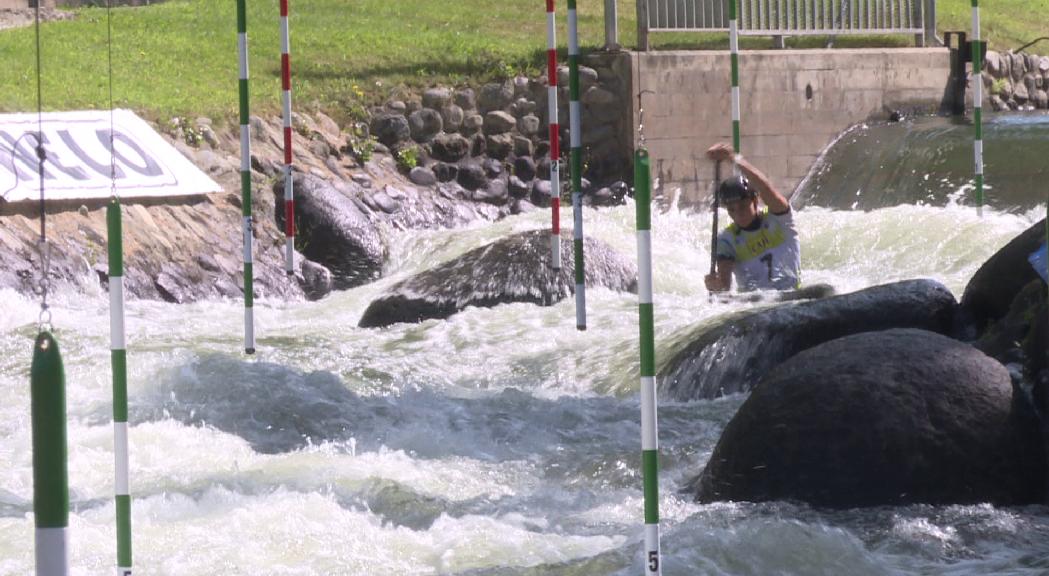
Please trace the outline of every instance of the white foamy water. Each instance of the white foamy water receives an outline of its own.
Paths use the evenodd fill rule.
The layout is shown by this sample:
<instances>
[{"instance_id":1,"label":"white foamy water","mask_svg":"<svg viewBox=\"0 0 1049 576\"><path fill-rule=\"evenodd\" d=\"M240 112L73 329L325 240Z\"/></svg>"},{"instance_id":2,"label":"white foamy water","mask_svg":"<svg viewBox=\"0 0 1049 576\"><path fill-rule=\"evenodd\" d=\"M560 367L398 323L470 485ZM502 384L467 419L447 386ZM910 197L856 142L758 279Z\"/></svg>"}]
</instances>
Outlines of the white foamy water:
<instances>
[{"instance_id":1,"label":"white foamy water","mask_svg":"<svg viewBox=\"0 0 1049 576\"><path fill-rule=\"evenodd\" d=\"M642 510L636 295L588 290L589 331L576 332L573 300L548 307L520 304L469 310L445 320L365 330L355 326L370 301L395 281L510 233L543 227L549 215L540 213L465 230L405 233L392 239L391 263L384 280L311 303L256 302L258 355L242 356L242 303L215 301L186 305L131 300L127 316L135 573L163 575L494 574L640 574ZM703 467L722 430L743 399L733 397L689 403L664 403L660 410L661 480L664 574L1049 574L1049 514L1045 508L915 507L829 512L787 503L698 505L678 490ZM844 292L895 280L924 277L940 280L959 297L969 278L990 255L1041 217L1041 211L1013 215L961 207L899 206L868 212L843 212L810 206L798 212L805 283L828 282ZM72 573L112 574L115 561L108 301L104 293L63 288L55 299L54 322L67 373ZM0 394L7 400L0 405L0 576L33 572L33 540L29 365L38 304L10 291L0 291ZM653 217L657 360L676 336L694 324L748 305L709 302L701 280L709 266L709 216L674 211ZM633 259L636 248L632 207L586 212L586 231Z\"/></svg>"}]
</instances>

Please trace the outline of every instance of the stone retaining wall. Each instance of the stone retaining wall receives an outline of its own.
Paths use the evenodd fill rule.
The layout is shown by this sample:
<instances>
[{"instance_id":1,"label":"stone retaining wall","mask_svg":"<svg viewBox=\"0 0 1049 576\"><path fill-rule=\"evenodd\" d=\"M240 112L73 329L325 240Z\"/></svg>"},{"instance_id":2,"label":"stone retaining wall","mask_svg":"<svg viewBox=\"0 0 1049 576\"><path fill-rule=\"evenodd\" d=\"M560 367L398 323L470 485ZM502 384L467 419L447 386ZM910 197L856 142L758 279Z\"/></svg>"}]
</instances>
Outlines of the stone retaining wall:
<instances>
[{"instance_id":1,"label":"stone retaining wall","mask_svg":"<svg viewBox=\"0 0 1049 576\"><path fill-rule=\"evenodd\" d=\"M1048 109L1049 103L1049 57L1031 54L988 51L984 60L983 80L986 100L994 111Z\"/></svg>"}]
</instances>

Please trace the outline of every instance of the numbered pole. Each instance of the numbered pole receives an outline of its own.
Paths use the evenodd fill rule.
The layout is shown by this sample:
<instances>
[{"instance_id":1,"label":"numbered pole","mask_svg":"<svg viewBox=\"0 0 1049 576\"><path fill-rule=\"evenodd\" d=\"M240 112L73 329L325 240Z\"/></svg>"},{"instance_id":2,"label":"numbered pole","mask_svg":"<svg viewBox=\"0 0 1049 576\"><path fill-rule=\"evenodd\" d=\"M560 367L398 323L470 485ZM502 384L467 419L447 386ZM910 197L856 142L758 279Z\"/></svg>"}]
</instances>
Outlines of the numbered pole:
<instances>
[{"instance_id":1,"label":"numbered pole","mask_svg":"<svg viewBox=\"0 0 1049 576\"><path fill-rule=\"evenodd\" d=\"M68 576L68 530L69 508L67 455L65 374L58 343L49 331L44 330L39 333L35 341L31 372L31 414L33 449L35 540L36 576Z\"/></svg>"},{"instance_id":2,"label":"numbered pole","mask_svg":"<svg viewBox=\"0 0 1049 576\"><path fill-rule=\"evenodd\" d=\"M739 45L737 11L737 0L729 0L729 28L731 72L731 103L732 125L732 136L733 148L738 155L741 151L740 134L741 115L740 110L739 67ZM734 168L738 175L738 167Z\"/></svg>"},{"instance_id":3,"label":"numbered pole","mask_svg":"<svg viewBox=\"0 0 1049 576\"><path fill-rule=\"evenodd\" d=\"M651 199L650 160L647 150L639 148L635 155L635 195L637 228L640 353L640 386L642 433L642 465L645 527L644 532L645 558L645 575L661 575L661 566L659 526L657 401L655 381L654 324L651 249Z\"/></svg>"},{"instance_id":4,"label":"numbered pole","mask_svg":"<svg viewBox=\"0 0 1049 576\"><path fill-rule=\"evenodd\" d=\"M281 67L282 75L282 93L284 144L285 210L285 233L286 237L285 270L288 275L294 275L294 246L295 230L294 207L294 189L292 175L292 132L291 99L290 46L288 11L288 0L280 0Z\"/></svg>"},{"instance_id":5,"label":"numbered pole","mask_svg":"<svg viewBox=\"0 0 1049 576\"><path fill-rule=\"evenodd\" d=\"M245 312L244 317L244 344L246 353L252 355L255 351L254 319L253 308L253 264L252 235L252 209L250 132L249 121L248 54L246 26L246 0L237 0L238 53L239 57L239 101L241 152L241 171L243 246L243 281Z\"/></svg>"},{"instance_id":6,"label":"numbered pole","mask_svg":"<svg viewBox=\"0 0 1049 576\"><path fill-rule=\"evenodd\" d=\"M126 344L121 203L114 196L107 208L107 224L108 236L111 355L115 468L115 499L117 530L117 554L118 576L126 576L132 573L131 504L129 485L128 409Z\"/></svg>"},{"instance_id":7,"label":"numbered pole","mask_svg":"<svg viewBox=\"0 0 1049 576\"><path fill-rule=\"evenodd\" d=\"M558 88L555 21L555 0L546 0L547 17L548 57L548 107L550 154L551 238L551 269L560 270L561 265L559 210L560 204L560 186L559 163L560 154L558 114Z\"/></svg>"},{"instance_id":8,"label":"numbered pole","mask_svg":"<svg viewBox=\"0 0 1049 576\"><path fill-rule=\"evenodd\" d=\"M983 150L982 118L983 83L982 78L983 48L981 40L981 30L978 0L972 0L972 84L974 88L974 153L977 209L978 215L982 217L984 201L984 173Z\"/></svg>"},{"instance_id":9,"label":"numbered pole","mask_svg":"<svg viewBox=\"0 0 1049 576\"><path fill-rule=\"evenodd\" d=\"M579 56L578 26L576 0L568 0L569 49L568 53L570 76L570 166L573 192L572 197L574 225L573 229L576 319L578 330L586 330L586 297L583 237L582 184L581 108L580 103Z\"/></svg>"}]
</instances>

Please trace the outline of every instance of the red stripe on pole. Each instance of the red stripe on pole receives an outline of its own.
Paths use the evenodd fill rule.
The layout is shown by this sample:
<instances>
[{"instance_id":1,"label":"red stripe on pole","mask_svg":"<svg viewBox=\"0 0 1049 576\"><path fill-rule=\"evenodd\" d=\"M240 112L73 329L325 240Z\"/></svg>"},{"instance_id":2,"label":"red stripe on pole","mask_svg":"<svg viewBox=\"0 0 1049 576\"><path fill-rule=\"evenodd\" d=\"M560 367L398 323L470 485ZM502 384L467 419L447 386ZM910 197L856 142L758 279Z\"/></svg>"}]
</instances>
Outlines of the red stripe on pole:
<instances>
[{"instance_id":1,"label":"red stripe on pole","mask_svg":"<svg viewBox=\"0 0 1049 576\"><path fill-rule=\"evenodd\" d=\"M289 91L291 87L290 72L290 55L285 53L281 55L282 77L282 89L285 91Z\"/></svg>"},{"instance_id":2,"label":"red stripe on pole","mask_svg":"<svg viewBox=\"0 0 1049 576\"><path fill-rule=\"evenodd\" d=\"M547 12L554 12L555 10L554 4L554 0L546 0L546 8Z\"/></svg>"},{"instance_id":3,"label":"red stripe on pole","mask_svg":"<svg viewBox=\"0 0 1049 576\"><path fill-rule=\"evenodd\" d=\"M548 76L549 86L554 87L558 86L557 77L557 61L556 50L552 49L548 51Z\"/></svg>"},{"instance_id":4,"label":"red stripe on pole","mask_svg":"<svg viewBox=\"0 0 1049 576\"><path fill-rule=\"evenodd\" d=\"M287 237L295 237L294 214L294 200L285 200L285 233Z\"/></svg>"},{"instance_id":5,"label":"red stripe on pole","mask_svg":"<svg viewBox=\"0 0 1049 576\"><path fill-rule=\"evenodd\" d=\"M284 17L288 17L288 0L280 0L280 16Z\"/></svg>"},{"instance_id":6,"label":"red stripe on pole","mask_svg":"<svg viewBox=\"0 0 1049 576\"><path fill-rule=\"evenodd\" d=\"M552 235L556 236L560 234L560 225L559 212L560 204L559 191L552 190L553 198L551 199L552 217Z\"/></svg>"},{"instance_id":7,"label":"red stripe on pole","mask_svg":"<svg viewBox=\"0 0 1049 576\"><path fill-rule=\"evenodd\" d=\"M559 124L555 123L551 123L549 126L549 137L551 149L550 152L551 162L556 162L560 156L559 133Z\"/></svg>"},{"instance_id":8,"label":"red stripe on pole","mask_svg":"<svg viewBox=\"0 0 1049 576\"><path fill-rule=\"evenodd\" d=\"M289 165L292 164L292 131L291 127L284 127L284 162Z\"/></svg>"}]
</instances>

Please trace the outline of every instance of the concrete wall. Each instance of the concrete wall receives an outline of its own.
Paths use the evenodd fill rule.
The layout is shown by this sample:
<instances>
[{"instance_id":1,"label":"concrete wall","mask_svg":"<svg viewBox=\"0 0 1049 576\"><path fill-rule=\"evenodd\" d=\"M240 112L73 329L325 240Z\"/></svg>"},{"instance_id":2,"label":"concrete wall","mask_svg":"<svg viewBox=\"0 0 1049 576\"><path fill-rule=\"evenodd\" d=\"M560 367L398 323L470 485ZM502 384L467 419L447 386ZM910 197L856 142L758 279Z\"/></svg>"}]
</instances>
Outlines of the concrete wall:
<instances>
[{"instance_id":1,"label":"concrete wall","mask_svg":"<svg viewBox=\"0 0 1049 576\"><path fill-rule=\"evenodd\" d=\"M822 149L839 133L856 122L887 119L892 109L910 113L932 113L940 111L949 79L949 52L944 48L744 51L740 57L741 121L741 153L767 173L784 194L792 193ZM647 91L643 99L645 138L653 160L653 178L661 178L663 197L670 198L679 187L683 206L709 201L714 169L702 152L717 141L731 142L730 81L730 60L728 52L667 51L632 54L632 92ZM635 95L633 125L639 122Z\"/></svg>"}]
</instances>

